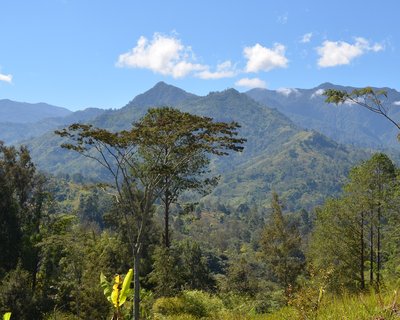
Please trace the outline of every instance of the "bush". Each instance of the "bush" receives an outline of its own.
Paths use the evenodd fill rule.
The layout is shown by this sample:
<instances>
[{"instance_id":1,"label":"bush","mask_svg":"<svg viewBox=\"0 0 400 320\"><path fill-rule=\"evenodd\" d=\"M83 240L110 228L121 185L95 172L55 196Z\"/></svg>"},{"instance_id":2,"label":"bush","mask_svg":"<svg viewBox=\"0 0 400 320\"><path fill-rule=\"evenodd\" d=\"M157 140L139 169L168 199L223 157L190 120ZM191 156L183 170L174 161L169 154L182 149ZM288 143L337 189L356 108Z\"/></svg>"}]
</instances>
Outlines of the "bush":
<instances>
[{"instance_id":1,"label":"bush","mask_svg":"<svg viewBox=\"0 0 400 320\"><path fill-rule=\"evenodd\" d=\"M58 311L55 311L46 315L44 319L47 320L80 320L80 318L75 315Z\"/></svg>"},{"instance_id":2,"label":"bush","mask_svg":"<svg viewBox=\"0 0 400 320\"><path fill-rule=\"evenodd\" d=\"M8 311L12 312L12 319L28 320L38 317L38 311L35 307L33 293L31 286L31 279L29 273L18 265L17 268L9 272L1 282L0 285L1 289L0 294L0 315Z\"/></svg>"},{"instance_id":3,"label":"bush","mask_svg":"<svg viewBox=\"0 0 400 320\"><path fill-rule=\"evenodd\" d=\"M212 315L215 315L225 310L222 300L205 292L199 291L183 291L179 297L165 298L160 298L156 300L153 306L153 311L156 319L164 318L161 316L189 316L195 319L208 317Z\"/></svg>"},{"instance_id":4,"label":"bush","mask_svg":"<svg viewBox=\"0 0 400 320\"><path fill-rule=\"evenodd\" d=\"M185 312L185 305L183 299L180 297L163 297L158 299L157 299L153 305L153 311L155 315L162 315L166 316L171 315L177 315Z\"/></svg>"}]
</instances>

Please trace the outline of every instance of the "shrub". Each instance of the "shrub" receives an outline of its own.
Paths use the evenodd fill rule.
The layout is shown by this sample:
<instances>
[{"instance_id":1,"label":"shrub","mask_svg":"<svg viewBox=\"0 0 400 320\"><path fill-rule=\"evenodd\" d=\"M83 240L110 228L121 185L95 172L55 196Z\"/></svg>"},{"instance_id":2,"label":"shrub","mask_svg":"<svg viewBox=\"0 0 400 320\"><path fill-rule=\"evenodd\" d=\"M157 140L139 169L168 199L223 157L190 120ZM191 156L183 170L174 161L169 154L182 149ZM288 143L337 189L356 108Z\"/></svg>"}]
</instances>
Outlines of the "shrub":
<instances>
[{"instance_id":1,"label":"shrub","mask_svg":"<svg viewBox=\"0 0 400 320\"><path fill-rule=\"evenodd\" d=\"M212 315L215 315L225 310L222 300L205 292L193 290L195 291L183 291L179 297L165 298L160 298L156 300L153 306L153 311L156 318L162 318L162 316L175 316L186 316L190 316L195 319L208 317Z\"/></svg>"}]
</instances>

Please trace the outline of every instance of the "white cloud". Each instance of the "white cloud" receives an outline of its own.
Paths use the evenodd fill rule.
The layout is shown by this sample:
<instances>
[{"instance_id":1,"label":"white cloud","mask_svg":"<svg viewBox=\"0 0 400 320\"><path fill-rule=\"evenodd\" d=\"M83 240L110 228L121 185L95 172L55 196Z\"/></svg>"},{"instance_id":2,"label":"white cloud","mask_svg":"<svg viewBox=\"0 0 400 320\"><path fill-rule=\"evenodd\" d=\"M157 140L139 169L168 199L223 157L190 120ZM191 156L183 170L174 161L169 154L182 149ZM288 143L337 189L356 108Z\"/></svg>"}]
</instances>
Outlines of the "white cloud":
<instances>
[{"instance_id":1,"label":"white cloud","mask_svg":"<svg viewBox=\"0 0 400 320\"><path fill-rule=\"evenodd\" d=\"M322 96L324 94L325 90L323 89L319 89L317 90L311 95L311 99L315 98L316 97Z\"/></svg>"},{"instance_id":2,"label":"white cloud","mask_svg":"<svg viewBox=\"0 0 400 320\"><path fill-rule=\"evenodd\" d=\"M369 51L377 52L382 50L385 48L380 44L376 43L372 45L366 39L359 37L354 39L356 43L352 44L342 41L324 41L322 45L316 49L320 57L317 64L321 67L331 67L341 65L346 65L350 63L353 59L364 54Z\"/></svg>"},{"instance_id":3,"label":"white cloud","mask_svg":"<svg viewBox=\"0 0 400 320\"><path fill-rule=\"evenodd\" d=\"M237 81L236 80L235 86L237 86L249 88L265 88L267 87L266 82L258 78L243 78Z\"/></svg>"},{"instance_id":4,"label":"white cloud","mask_svg":"<svg viewBox=\"0 0 400 320\"><path fill-rule=\"evenodd\" d=\"M287 97L292 94L300 94L300 93L297 89L293 88L278 88L276 91L280 94L281 94Z\"/></svg>"},{"instance_id":5,"label":"white cloud","mask_svg":"<svg viewBox=\"0 0 400 320\"><path fill-rule=\"evenodd\" d=\"M287 68L288 60L285 56L285 46L278 43L274 44L274 48L268 48L264 47L257 43L257 44L252 47L244 47L244 56L248 59L246 67L246 72L256 72L263 71L267 72L275 68Z\"/></svg>"},{"instance_id":6,"label":"white cloud","mask_svg":"<svg viewBox=\"0 0 400 320\"><path fill-rule=\"evenodd\" d=\"M393 105L398 106L400 106L400 101L395 101L394 100Z\"/></svg>"},{"instance_id":7,"label":"white cloud","mask_svg":"<svg viewBox=\"0 0 400 320\"><path fill-rule=\"evenodd\" d=\"M310 42L313 35L313 33L311 32L309 33L307 33L303 35L300 41L302 43L308 43Z\"/></svg>"},{"instance_id":8,"label":"white cloud","mask_svg":"<svg viewBox=\"0 0 400 320\"><path fill-rule=\"evenodd\" d=\"M156 73L173 76L175 78L181 78L193 72L207 70L208 67L202 64L194 63L194 58L191 48L182 44L180 40L172 36L170 37L157 33L155 33L151 41L144 37L140 37L135 47L128 52L121 54L118 59L117 66L123 67L140 68L149 69Z\"/></svg>"},{"instance_id":9,"label":"white cloud","mask_svg":"<svg viewBox=\"0 0 400 320\"><path fill-rule=\"evenodd\" d=\"M216 70L215 72L210 71L209 69L196 73L195 76L202 79L217 79L234 77L238 73L235 68L235 66L233 66L231 61L226 61L222 63L217 65Z\"/></svg>"},{"instance_id":10,"label":"white cloud","mask_svg":"<svg viewBox=\"0 0 400 320\"><path fill-rule=\"evenodd\" d=\"M11 74L8 74L8 75L0 73L0 81L6 82L8 83L12 83L12 78L13 78Z\"/></svg>"}]
</instances>

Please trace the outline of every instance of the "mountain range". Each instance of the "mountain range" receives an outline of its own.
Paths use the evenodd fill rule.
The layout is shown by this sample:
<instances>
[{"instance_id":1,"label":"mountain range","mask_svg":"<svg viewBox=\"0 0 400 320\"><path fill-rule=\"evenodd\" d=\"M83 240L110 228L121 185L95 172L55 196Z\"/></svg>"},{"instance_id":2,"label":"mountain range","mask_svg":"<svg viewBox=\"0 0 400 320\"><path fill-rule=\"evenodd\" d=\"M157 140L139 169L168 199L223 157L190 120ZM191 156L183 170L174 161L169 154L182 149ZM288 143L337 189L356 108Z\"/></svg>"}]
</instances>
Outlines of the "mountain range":
<instances>
[{"instance_id":1,"label":"mountain range","mask_svg":"<svg viewBox=\"0 0 400 320\"><path fill-rule=\"evenodd\" d=\"M326 89L335 89L350 92L356 88L336 85L329 83L325 83L313 89L283 89L279 90L253 89L245 93L250 97L263 105L275 108L287 116L295 123L304 128L316 130L341 143L362 147L370 147L376 149L394 148L399 151L399 144L397 138L397 128L390 125L387 120L373 113L366 109L354 104L346 104L340 105L328 104L324 101L326 97L322 94ZM387 88L373 88L377 90L385 90L388 96L383 98L384 107L388 109L388 115L396 121L400 121L400 93L393 89Z\"/></svg>"},{"instance_id":2,"label":"mountain range","mask_svg":"<svg viewBox=\"0 0 400 320\"><path fill-rule=\"evenodd\" d=\"M144 93L137 96L124 107L116 110L86 110L78 116L76 112L52 121L47 118L41 120L52 126L48 132L24 141L29 147L34 160L40 168L54 174L70 174L79 173L93 179L107 179L106 175L90 161L74 153L60 148L60 138L54 135L53 130L67 125L73 122L89 122L93 125L111 130L121 130L127 128L145 114L149 107L164 106L172 106L184 111L211 117L219 121L236 121L241 124L240 135L247 139L244 152L212 160L212 171L221 175L220 183L212 193L201 200L204 206L214 208L221 203L236 208L254 205L267 205L269 201L269 193L273 190L277 191L290 209L310 208L320 203L327 197L338 193L350 168L371 154L354 146L380 146L380 141L386 136L382 127L364 129L369 124L380 123L376 116L373 117L356 106L327 106L319 93L331 84L324 84L316 88L307 90L293 89L284 92L261 89L256 89L243 93L230 89L220 92L212 92L205 96L198 96L187 92L179 88L160 82ZM394 102L400 100L398 93L394 91L390 99ZM362 117L354 120L345 115L347 112ZM353 134L346 139L352 124L356 124ZM348 121L349 125L344 125L340 122L341 117ZM379 138L374 138L374 133L380 133ZM355 139L355 131L360 139Z\"/></svg>"},{"instance_id":3,"label":"mountain range","mask_svg":"<svg viewBox=\"0 0 400 320\"><path fill-rule=\"evenodd\" d=\"M17 102L7 99L0 99L0 122L23 123L37 122L46 118L59 117L63 117L68 115L73 112L65 108L55 106L44 103L34 103L36 104L21 102Z\"/></svg>"},{"instance_id":4,"label":"mountain range","mask_svg":"<svg viewBox=\"0 0 400 320\"><path fill-rule=\"evenodd\" d=\"M0 100L0 139L7 144L13 144L39 136L53 130L59 126L66 125L76 122L84 122L94 118L105 112L105 110L96 108L88 108L84 110L73 112L65 108L58 107L42 103L30 104L32 103L17 102L5 99Z\"/></svg>"}]
</instances>

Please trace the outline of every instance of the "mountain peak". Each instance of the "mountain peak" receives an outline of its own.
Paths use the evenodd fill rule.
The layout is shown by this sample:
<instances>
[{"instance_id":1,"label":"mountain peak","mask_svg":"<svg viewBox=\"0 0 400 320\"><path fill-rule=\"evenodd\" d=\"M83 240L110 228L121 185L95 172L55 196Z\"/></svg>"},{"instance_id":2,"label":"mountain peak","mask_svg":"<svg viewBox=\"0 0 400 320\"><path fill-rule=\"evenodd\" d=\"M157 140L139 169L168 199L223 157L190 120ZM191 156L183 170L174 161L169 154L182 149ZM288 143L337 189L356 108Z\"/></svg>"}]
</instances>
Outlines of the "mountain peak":
<instances>
[{"instance_id":1,"label":"mountain peak","mask_svg":"<svg viewBox=\"0 0 400 320\"><path fill-rule=\"evenodd\" d=\"M156 83L153 88L161 88L170 86L173 87L173 86L168 84L163 81L160 81Z\"/></svg>"},{"instance_id":2,"label":"mountain peak","mask_svg":"<svg viewBox=\"0 0 400 320\"><path fill-rule=\"evenodd\" d=\"M322 89L326 89L330 88L335 87L335 85L329 82L325 82L316 87Z\"/></svg>"},{"instance_id":3,"label":"mountain peak","mask_svg":"<svg viewBox=\"0 0 400 320\"><path fill-rule=\"evenodd\" d=\"M160 106L175 106L179 104L188 99L196 97L196 95L187 92L179 88L161 81L153 87L147 91L135 97L128 105L129 106L153 107Z\"/></svg>"}]
</instances>

